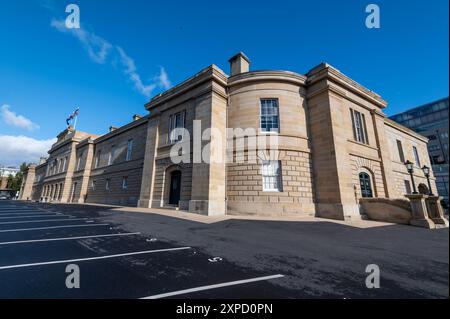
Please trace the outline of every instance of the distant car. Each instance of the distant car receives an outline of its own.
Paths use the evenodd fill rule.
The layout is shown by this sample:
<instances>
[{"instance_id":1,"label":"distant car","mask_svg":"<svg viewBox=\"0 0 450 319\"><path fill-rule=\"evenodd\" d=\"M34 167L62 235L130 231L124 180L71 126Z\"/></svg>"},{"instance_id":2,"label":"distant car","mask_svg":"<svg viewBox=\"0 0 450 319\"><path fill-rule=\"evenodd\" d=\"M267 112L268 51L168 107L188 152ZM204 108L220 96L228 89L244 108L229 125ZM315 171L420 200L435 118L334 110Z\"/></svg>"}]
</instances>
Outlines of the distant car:
<instances>
[{"instance_id":1,"label":"distant car","mask_svg":"<svg viewBox=\"0 0 450 319\"><path fill-rule=\"evenodd\" d=\"M0 195L0 200L9 200L9 197L5 195Z\"/></svg>"}]
</instances>

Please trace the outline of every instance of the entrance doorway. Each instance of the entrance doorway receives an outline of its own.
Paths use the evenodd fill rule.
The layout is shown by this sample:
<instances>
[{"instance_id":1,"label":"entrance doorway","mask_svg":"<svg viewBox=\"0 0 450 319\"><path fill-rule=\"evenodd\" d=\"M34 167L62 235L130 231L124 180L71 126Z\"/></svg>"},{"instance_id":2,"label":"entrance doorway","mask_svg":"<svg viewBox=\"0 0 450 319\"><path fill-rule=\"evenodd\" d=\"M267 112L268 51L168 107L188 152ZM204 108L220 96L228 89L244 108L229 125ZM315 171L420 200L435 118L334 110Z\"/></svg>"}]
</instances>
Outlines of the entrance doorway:
<instances>
[{"instance_id":1,"label":"entrance doorway","mask_svg":"<svg viewBox=\"0 0 450 319\"><path fill-rule=\"evenodd\" d=\"M174 205L178 205L180 200L181 188L181 171L177 170L171 173L170 183L169 204Z\"/></svg>"}]
</instances>

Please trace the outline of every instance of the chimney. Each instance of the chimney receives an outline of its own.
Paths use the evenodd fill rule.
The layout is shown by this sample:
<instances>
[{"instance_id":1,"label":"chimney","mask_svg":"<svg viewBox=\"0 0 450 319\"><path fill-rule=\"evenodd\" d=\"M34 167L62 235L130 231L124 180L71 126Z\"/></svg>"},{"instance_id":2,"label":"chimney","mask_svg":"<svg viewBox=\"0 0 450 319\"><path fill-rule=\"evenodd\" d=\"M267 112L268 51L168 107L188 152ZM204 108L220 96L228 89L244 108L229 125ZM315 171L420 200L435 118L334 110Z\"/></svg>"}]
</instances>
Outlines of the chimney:
<instances>
[{"instance_id":1,"label":"chimney","mask_svg":"<svg viewBox=\"0 0 450 319\"><path fill-rule=\"evenodd\" d=\"M140 119L143 117L140 115L136 114L134 115L133 116L133 121L135 121Z\"/></svg>"},{"instance_id":2,"label":"chimney","mask_svg":"<svg viewBox=\"0 0 450 319\"><path fill-rule=\"evenodd\" d=\"M117 130L117 127L114 126L110 126L109 128L109 132L113 132L113 131Z\"/></svg>"},{"instance_id":3,"label":"chimney","mask_svg":"<svg viewBox=\"0 0 450 319\"><path fill-rule=\"evenodd\" d=\"M251 60L250 62L249 58L242 52L240 52L234 56L229 60L230 66L230 76L232 76L247 72L249 72Z\"/></svg>"}]
</instances>

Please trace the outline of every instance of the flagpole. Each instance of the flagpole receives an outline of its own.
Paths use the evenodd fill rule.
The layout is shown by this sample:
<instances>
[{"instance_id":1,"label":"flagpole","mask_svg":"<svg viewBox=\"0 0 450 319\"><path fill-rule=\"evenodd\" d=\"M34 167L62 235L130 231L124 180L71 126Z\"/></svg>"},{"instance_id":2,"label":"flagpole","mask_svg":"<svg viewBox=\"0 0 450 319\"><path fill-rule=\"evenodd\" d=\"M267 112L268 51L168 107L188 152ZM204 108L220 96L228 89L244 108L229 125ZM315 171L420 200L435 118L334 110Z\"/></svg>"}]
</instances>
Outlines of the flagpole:
<instances>
[{"instance_id":1,"label":"flagpole","mask_svg":"<svg viewBox=\"0 0 450 319\"><path fill-rule=\"evenodd\" d=\"M76 127L78 115L75 116L74 125L74 130L76 130Z\"/></svg>"}]
</instances>

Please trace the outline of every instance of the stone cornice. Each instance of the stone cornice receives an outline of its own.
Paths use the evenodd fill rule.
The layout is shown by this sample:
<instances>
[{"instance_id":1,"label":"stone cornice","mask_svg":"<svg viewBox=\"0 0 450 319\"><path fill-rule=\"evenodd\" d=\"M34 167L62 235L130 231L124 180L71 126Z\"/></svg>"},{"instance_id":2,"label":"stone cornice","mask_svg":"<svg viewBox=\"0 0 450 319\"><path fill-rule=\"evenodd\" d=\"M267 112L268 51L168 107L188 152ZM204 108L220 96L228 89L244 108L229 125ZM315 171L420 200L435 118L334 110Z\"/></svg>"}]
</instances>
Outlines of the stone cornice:
<instances>
[{"instance_id":1,"label":"stone cornice","mask_svg":"<svg viewBox=\"0 0 450 319\"><path fill-rule=\"evenodd\" d=\"M327 79L339 85L352 92L369 101L374 104L381 109L387 107L387 102L382 99L381 96L370 90L361 85L343 74L338 70L330 65L325 63L323 63L318 66L312 69L307 75L307 79L306 81L307 85L311 85L323 79Z\"/></svg>"},{"instance_id":2,"label":"stone cornice","mask_svg":"<svg viewBox=\"0 0 450 319\"><path fill-rule=\"evenodd\" d=\"M385 124L404 133L420 140L426 143L428 143L429 139L426 137L392 120L386 117L384 120Z\"/></svg>"},{"instance_id":3,"label":"stone cornice","mask_svg":"<svg viewBox=\"0 0 450 319\"><path fill-rule=\"evenodd\" d=\"M48 154L50 154L54 152L62 147L67 145L73 142L80 142L80 139L73 137L68 139L67 139L58 143L54 144L48 152Z\"/></svg>"},{"instance_id":4,"label":"stone cornice","mask_svg":"<svg viewBox=\"0 0 450 319\"><path fill-rule=\"evenodd\" d=\"M211 65L204 69L199 72L192 77L186 80L172 88L156 96L149 102L145 105L146 109L150 111L160 105L167 101L176 97L200 85L205 82L209 81L213 81L225 87L227 84L227 76L221 69L214 65Z\"/></svg>"},{"instance_id":5,"label":"stone cornice","mask_svg":"<svg viewBox=\"0 0 450 319\"><path fill-rule=\"evenodd\" d=\"M109 132L94 139L94 144L96 144L106 140L124 132L125 132L135 127L143 124L148 121L149 115L148 115L129 123L119 128L118 128L111 132Z\"/></svg>"},{"instance_id":6,"label":"stone cornice","mask_svg":"<svg viewBox=\"0 0 450 319\"><path fill-rule=\"evenodd\" d=\"M270 81L283 82L288 82L299 85L304 86L307 78L303 75L294 72L277 70L261 70L259 71L253 71L240 74L233 76L228 79L228 86L230 87L244 83L256 81L262 81L266 82Z\"/></svg>"},{"instance_id":7,"label":"stone cornice","mask_svg":"<svg viewBox=\"0 0 450 319\"><path fill-rule=\"evenodd\" d=\"M87 138L81 141L76 147L78 149L86 145L90 144L94 144L94 138L93 140L90 136L89 138Z\"/></svg>"}]
</instances>

